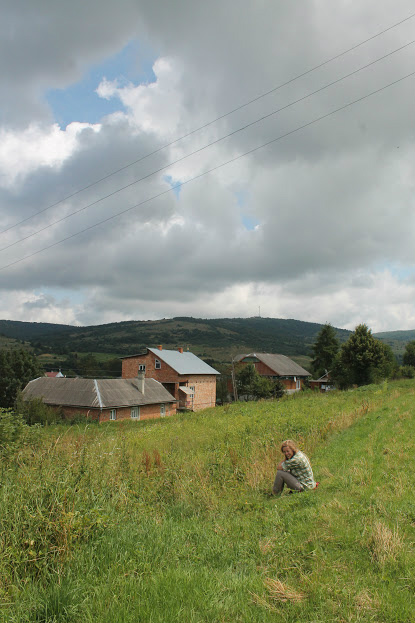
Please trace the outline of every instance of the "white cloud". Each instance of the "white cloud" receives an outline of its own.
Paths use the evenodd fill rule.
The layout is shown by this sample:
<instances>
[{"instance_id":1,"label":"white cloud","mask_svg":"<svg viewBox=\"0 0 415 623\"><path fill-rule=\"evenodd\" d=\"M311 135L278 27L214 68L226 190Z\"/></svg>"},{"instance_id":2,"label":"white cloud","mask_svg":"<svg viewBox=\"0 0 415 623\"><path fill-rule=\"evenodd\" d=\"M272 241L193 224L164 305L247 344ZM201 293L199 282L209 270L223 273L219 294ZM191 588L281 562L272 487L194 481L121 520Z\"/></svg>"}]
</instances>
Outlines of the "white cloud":
<instances>
[{"instance_id":1,"label":"white cloud","mask_svg":"<svg viewBox=\"0 0 415 623\"><path fill-rule=\"evenodd\" d=\"M153 70L157 80L148 84L119 86L118 81L109 81L104 78L96 90L99 96L106 99L117 97L126 109L129 122L139 130L146 132L153 132L161 136L173 136L177 131L178 125L183 113L181 102L181 95L179 90L180 76L178 72L178 66L169 58L160 58L154 63Z\"/></svg>"},{"instance_id":2,"label":"white cloud","mask_svg":"<svg viewBox=\"0 0 415 623\"><path fill-rule=\"evenodd\" d=\"M57 124L42 126L31 124L23 130L16 131L5 128L0 128L0 186L9 187L15 185L17 181L22 182L22 178L42 167L59 168L67 158L71 156L78 146L79 136L87 127L98 133L101 127L98 123L94 125L83 123L73 122L67 126L65 130L61 130Z\"/></svg>"},{"instance_id":3,"label":"white cloud","mask_svg":"<svg viewBox=\"0 0 415 623\"><path fill-rule=\"evenodd\" d=\"M77 2L41 15L25 44L25 20L10 6L7 14L17 19L17 41L27 53L25 66L17 54L10 61L15 70L5 102L17 102L0 121L0 214L9 226L119 168L123 171L1 236L0 249L124 186L128 188L0 254L0 267L85 229L81 235L0 273L0 286L5 294L19 290L17 308L11 303L3 308L4 317L46 316L60 318L57 304L44 297L45 306L29 305L33 290L46 293L49 288L63 288L69 297L63 313L83 323L142 317L256 315L259 304L263 315L297 318L352 328L362 320L377 330L410 328L415 319L412 309L413 284L401 276L414 269L413 242L415 227L413 158L414 144L412 100L413 80L403 83L183 186L177 199L174 192L146 201L170 188L168 180L185 181L292 130L407 73L411 65L410 48L314 97L176 164L172 162L407 42L412 37L410 21L337 61L161 151L162 146L370 36L413 11L409 0L397 0L392 16L388 3L369 0L362 4L339 3L335 9L318 0L299 9L295 3L260 5L244 1L236 16L231 0L203 4L184 1L179 10L170 3L131 2L123 1L121 17L109 3L97 13L98 26L89 42L90 19L80 22ZM140 84L102 78L96 90L100 97L120 102L120 110L93 126L75 122L62 131L51 120L44 101L44 89L71 84L92 64L123 48L135 36L160 56L153 67L155 82ZM136 205L140 206L96 228L90 226ZM259 224L251 231L243 226L243 214ZM70 303L74 292L82 292L83 302ZM36 52L35 41L44 36L45 48ZM0 62L4 80L9 69ZM137 58L137 65L146 61L144 53ZM243 191L243 210L237 201ZM401 266L401 275L390 267Z\"/></svg>"}]
</instances>

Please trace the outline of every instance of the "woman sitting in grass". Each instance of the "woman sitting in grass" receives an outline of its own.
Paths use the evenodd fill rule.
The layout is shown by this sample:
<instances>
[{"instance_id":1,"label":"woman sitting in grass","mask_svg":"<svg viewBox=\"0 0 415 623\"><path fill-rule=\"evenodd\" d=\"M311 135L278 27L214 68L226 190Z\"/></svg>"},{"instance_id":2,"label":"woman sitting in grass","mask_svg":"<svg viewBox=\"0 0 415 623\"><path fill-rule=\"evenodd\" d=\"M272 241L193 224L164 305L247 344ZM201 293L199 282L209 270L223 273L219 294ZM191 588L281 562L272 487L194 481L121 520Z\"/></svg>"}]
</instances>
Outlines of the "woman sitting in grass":
<instances>
[{"instance_id":1,"label":"woman sitting in grass","mask_svg":"<svg viewBox=\"0 0 415 623\"><path fill-rule=\"evenodd\" d=\"M309 460L305 454L299 450L295 443L291 440L287 440L282 443L281 450L285 456L285 460L280 463L277 468L277 472L273 487L273 495L281 495L285 484L286 486L293 491L299 492L316 488L317 484L314 479L313 472Z\"/></svg>"}]
</instances>

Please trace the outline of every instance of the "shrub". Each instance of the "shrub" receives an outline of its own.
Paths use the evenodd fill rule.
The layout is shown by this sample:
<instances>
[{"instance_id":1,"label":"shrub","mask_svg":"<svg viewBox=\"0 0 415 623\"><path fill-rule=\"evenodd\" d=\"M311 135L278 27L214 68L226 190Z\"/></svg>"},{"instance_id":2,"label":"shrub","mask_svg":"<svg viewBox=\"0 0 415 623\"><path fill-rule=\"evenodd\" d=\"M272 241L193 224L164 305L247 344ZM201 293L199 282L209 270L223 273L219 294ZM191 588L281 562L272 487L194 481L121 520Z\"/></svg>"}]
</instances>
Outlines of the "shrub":
<instances>
[{"instance_id":1,"label":"shrub","mask_svg":"<svg viewBox=\"0 0 415 623\"><path fill-rule=\"evenodd\" d=\"M22 417L13 413L11 409L6 409L0 408L0 455L7 454L10 450L14 449L24 435L26 426Z\"/></svg>"},{"instance_id":2,"label":"shrub","mask_svg":"<svg viewBox=\"0 0 415 623\"><path fill-rule=\"evenodd\" d=\"M62 411L49 406L44 403L41 398L35 398L28 400L24 400L22 395L20 392L16 398L15 409L16 411L28 425L38 424L47 425L62 421L63 417Z\"/></svg>"},{"instance_id":3,"label":"shrub","mask_svg":"<svg viewBox=\"0 0 415 623\"><path fill-rule=\"evenodd\" d=\"M400 375L405 378L409 378L411 379L415 377L415 367L411 365L404 365L399 368Z\"/></svg>"}]
</instances>

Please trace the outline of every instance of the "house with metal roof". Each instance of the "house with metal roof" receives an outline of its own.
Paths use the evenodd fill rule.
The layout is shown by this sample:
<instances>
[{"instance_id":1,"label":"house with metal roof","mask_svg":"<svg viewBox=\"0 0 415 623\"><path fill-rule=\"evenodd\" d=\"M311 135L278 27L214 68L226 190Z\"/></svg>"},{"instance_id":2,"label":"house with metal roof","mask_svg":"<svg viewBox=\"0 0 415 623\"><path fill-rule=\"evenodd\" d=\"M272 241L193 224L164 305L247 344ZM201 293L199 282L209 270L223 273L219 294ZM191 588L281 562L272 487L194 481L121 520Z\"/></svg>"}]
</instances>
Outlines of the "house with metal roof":
<instances>
[{"instance_id":1,"label":"house with metal roof","mask_svg":"<svg viewBox=\"0 0 415 623\"><path fill-rule=\"evenodd\" d=\"M279 379L284 385L286 393L293 393L301 389L305 379L311 376L311 373L286 356L280 354L260 353L238 354L234 359L234 364L243 365L252 364L259 374L273 380Z\"/></svg>"},{"instance_id":2,"label":"house with metal roof","mask_svg":"<svg viewBox=\"0 0 415 623\"><path fill-rule=\"evenodd\" d=\"M167 350L159 346L155 348L147 348L145 353L122 357L122 378L127 379L134 378L140 370L144 372L146 379L154 379L160 382L178 402L178 408L195 411L215 406L216 402L216 377L220 373L192 353L183 351L183 347L176 350Z\"/></svg>"},{"instance_id":3,"label":"house with metal roof","mask_svg":"<svg viewBox=\"0 0 415 623\"><path fill-rule=\"evenodd\" d=\"M173 415L176 411L176 400L157 380L149 378L145 379L143 373L131 379L95 379L47 377L41 377L29 382L23 391L24 401L40 397L45 404L53 407L60 408L68 419L77 415L81 414L99 422L130 419L136 421Z\"/></svg>"}]
</instances>

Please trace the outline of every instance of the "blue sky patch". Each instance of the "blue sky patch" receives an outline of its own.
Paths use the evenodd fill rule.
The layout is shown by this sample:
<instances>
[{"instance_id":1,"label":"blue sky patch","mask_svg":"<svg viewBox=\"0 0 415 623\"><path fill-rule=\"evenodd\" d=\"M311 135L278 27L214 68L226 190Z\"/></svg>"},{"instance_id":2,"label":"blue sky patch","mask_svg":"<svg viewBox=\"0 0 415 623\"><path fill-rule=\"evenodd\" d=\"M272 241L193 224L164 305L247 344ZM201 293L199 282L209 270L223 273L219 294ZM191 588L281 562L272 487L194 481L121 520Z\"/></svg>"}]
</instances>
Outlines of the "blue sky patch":
<instances>
[{"instance_id":1,"label":"blue sky patch","mask_svg":"<svg viewBox=\"0 0 415 623\"><path fill-rule=\"evenodd\" d=\"M244 213L244 208L248 202L249 196L249 192L245 189L243 190L235 191L235 195L238 205L240 209L242 223L245 228L250 231L254 230L260 223L257 219Z\"/></svg>"},{"instance_id":2,"label":"blue sky patch","mask_svg":"<svg viewBox=\"0 0 415 623\"><path fill-rule=\"evenodd\" d=\"M153 82L157 79L152 68L157 57L148 50L143 49L137 40L132 40L119 53L94 66L90 67L80 82L63 89L51 89L46 92L46 99L53 112L55 120L63 129L73 121L88 123L98 123L105 116L124 108L122 104L116 97L108 100L99 97L95 91L104 77L109 81L117 80L120 87L132 83L136 84Z\"/></svg>"},{"instance_id":3,"label":"blue sky patch","mask_svg":"<svg viewBox=\"0 0 415 623\"><path fill-rule=\"evenodd\" d=\"M414 277L415 273L415 267L412 265L407 265L385 262L387 263L382 263L377 266L377 269L380 271L388 270L394 278L404 282L405 281Z\"/></svg>"},{"instance_id":4,"label":"blue sky patch","mask_svg":"<svg viewBox=\"0 0 415 623\"><path fill-rule=\"evenodd\" d=\"M181 186L177 186L181 182L178 180L176 180L171 177L172 176L166 175L162 178L170 185L170 187L174 189L173 192L177 199L178 199L181 191Z\"/></svg>"}]
</instances>

